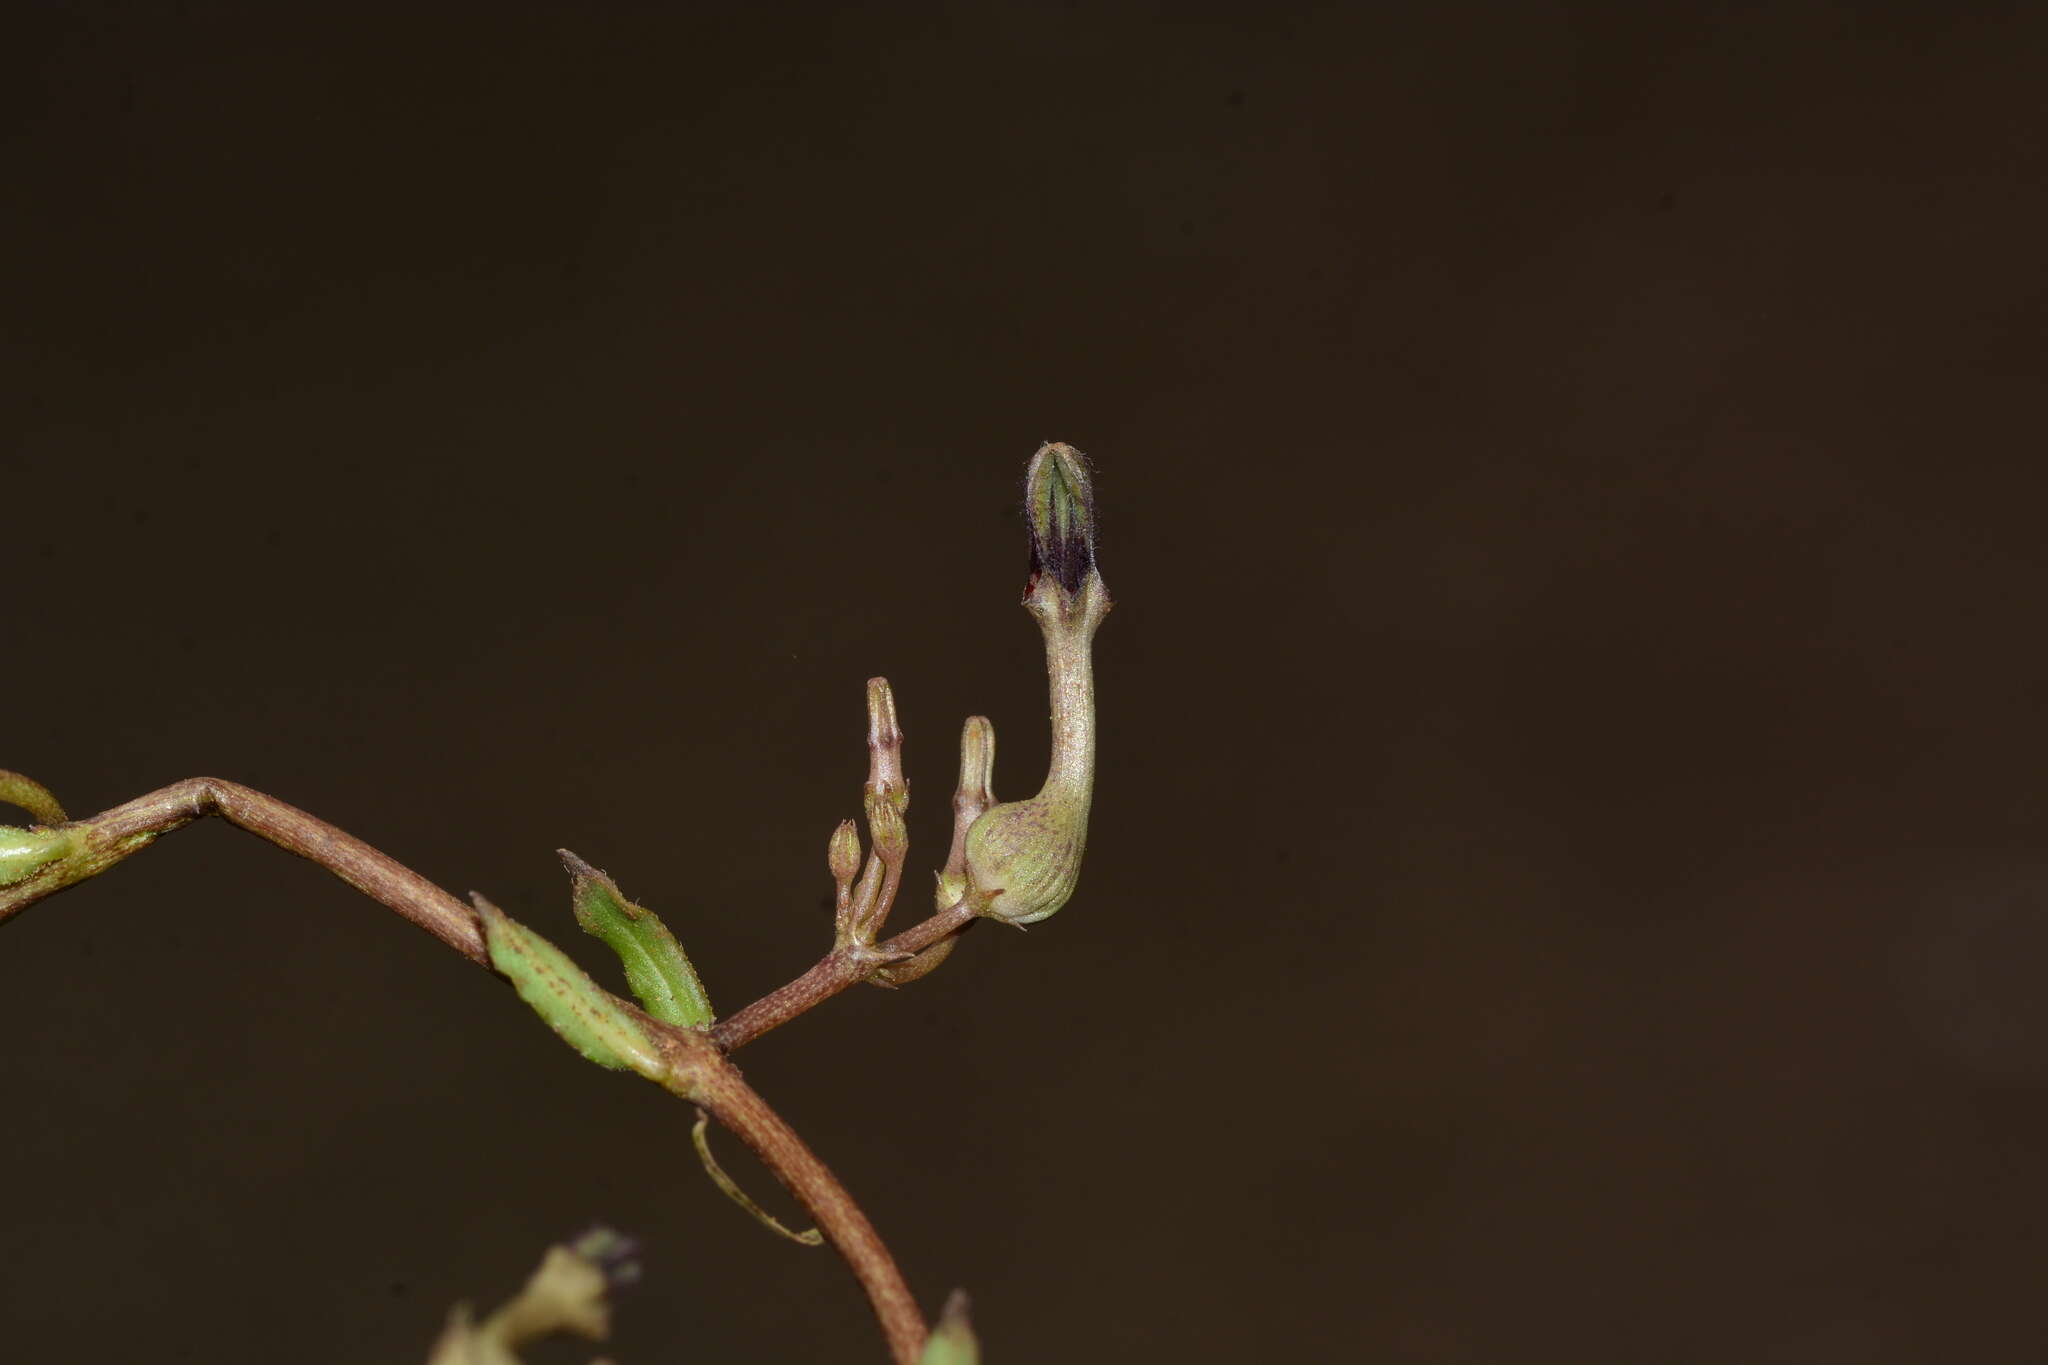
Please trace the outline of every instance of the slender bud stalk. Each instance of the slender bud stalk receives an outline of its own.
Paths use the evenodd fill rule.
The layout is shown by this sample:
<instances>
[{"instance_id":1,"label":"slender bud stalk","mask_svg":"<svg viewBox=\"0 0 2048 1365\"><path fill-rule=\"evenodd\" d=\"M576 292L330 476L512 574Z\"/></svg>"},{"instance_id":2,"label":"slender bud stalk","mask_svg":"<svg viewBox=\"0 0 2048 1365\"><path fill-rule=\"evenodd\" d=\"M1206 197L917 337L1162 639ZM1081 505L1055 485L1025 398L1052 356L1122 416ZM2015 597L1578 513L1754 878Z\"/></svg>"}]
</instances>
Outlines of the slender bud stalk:
<instances>
[{"instance_id":1,"label":"slender bud stalk","mask_svg":"<svg viewBox=\"0 0 2048 1365\"><path fill-rule=\"evenodd\" d=\"M67 817L62 806L48 788L23 774L0 768L0 801L17 806L28 811L41 825L58 825L66 823Z\"/></svg>"}]
</instances>

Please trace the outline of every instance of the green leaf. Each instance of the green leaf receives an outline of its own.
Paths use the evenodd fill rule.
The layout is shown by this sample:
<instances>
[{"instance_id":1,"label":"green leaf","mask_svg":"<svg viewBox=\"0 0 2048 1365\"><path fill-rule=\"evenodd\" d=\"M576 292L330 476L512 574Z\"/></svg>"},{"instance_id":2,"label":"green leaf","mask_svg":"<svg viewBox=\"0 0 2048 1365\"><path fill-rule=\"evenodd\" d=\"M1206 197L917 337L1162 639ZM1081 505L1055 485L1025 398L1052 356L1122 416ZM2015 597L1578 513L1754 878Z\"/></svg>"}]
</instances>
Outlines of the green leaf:
<instances>
[{"instance_id":1,"label":"green leaf","mask_svg":"<svg viewBox=\"0 0 2048 1365\"><path fill-rule=\"evenodd\" d=\"M620 957L631 990L648 1014L666 1023L680 1027L707 1028L716 1019L707 995L684 950L655 913L624 898L611 878L567 850L557 850L572 877L572 897L577 924L606 943Z\"/></svg>"},{"instance_id":2,"label":"green leaf","mask_svg":"<svg viewBox=\"0 0 2048 1365\"><path fill-rule=\"evenodd\" d=\"M615 997L599 986L556 946L507 915L478 894L471 895L482 922L493 967L512 982L521 998L557 1033L587 1059L608 1068L634 1071L660 1084L669 1074L658 1046L643 1024Z\"/></svg>"},{"instance_id":3,"label":"green leaf","mask_svg":"<svg viewBox=\"0 0 2048 1365\"><path fill-rule=\"evenodd\" d=\"M0 825L0 885L7 885L20 880L48 864L64 857L73 851L74 839L70 830L26 829Z\"/></svg>"}]
</instances>

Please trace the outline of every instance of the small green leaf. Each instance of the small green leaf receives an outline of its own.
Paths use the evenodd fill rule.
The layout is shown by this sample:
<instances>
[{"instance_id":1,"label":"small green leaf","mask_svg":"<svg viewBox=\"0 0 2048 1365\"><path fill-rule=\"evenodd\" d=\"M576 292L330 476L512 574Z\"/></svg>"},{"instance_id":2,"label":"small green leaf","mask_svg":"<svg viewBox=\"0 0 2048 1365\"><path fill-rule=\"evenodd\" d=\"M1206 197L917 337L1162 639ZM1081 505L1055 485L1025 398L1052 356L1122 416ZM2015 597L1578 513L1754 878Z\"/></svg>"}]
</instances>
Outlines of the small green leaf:
<instances>
[{"instance_id":1,"label":"small green leaf","mask_svg":"<svg viewBox=\"0 0 2048 1365\"><path fill-rule=\"evenodd\" d=\"M624 898L611 878L566 850L557 850L572 877L572 897L577 924L606 943L621 958L630 988L648 1014L666 1023L680 1027L708 1027L716 1019L706 993L685 952L655 913Z\"/></svg>"},{"instance_id":2,"label":"small green leaf","mask_svg":"<svg viewBox=\"0 0 2048 1365\"><path fill-rule=\"evenodd\" d=\"M669 1075L659 1048L644 1026L618 999L600 987L553 944L507 915L478 894L471 897L481 918L493 967L513 983L518 993L559 1035L586 1058L606 1068L631 1070L660 1083Z\"/></svg>"},{"instance_id":3,"label":"small green leaf","mask_svg":"<svg viewBox=\"0 0 2048 1365\"><path fill-rule=\"evenodd\" d=\"M955 1290L949 1298L938 1324L929 1337L919 1365L980 1365L978 1343L969 1322L968 1299L964 1291Z\"/></svg>"}]
</instances>

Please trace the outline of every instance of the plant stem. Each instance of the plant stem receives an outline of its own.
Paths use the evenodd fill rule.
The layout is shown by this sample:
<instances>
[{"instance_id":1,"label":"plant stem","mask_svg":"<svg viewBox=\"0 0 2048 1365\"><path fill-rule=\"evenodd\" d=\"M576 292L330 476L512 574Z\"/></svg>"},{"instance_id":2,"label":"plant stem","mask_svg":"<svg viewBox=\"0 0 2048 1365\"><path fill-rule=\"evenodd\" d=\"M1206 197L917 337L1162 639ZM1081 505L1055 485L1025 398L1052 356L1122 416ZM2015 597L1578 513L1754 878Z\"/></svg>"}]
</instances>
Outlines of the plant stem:
<instances>
[{"instance_id":1,"label":"plant stem","mask_svg":"<svg viewBox=\"0 0 2048 1365\"><path fill-rule=\"evenodd\" d=\"M435 884L357 838L275 797L221 779L198 777L182 781L67 826L83 839L79 851L0 891L0 924L40 899L93 876L149 846L157 837L212 814L327 869L345 882L419 926L487 971L491 964L474 910Z\"/></svg>"},{"instance_id":2,"label":"plant stem","mask_svg":"<svg viewBox=\"0 0 2048 1365\"><path fill-rule=\"evenodd\" d=\"M750 1147L803 1206L843 1257L868 1296L897 1365L915 1365L926 1338L926 1325L893 1259L873 1226L834 1175L725 1058L724 1053L866 977L899 952L914 952L952 933L971 917L955 907L863 954L834 953L797 980L735 1016L729 1037L675 1028L647 1017L644 1022L665 1042L676 1078L672 1088L704 1107ZM430 933L480 967L491 968L484 937L473 909L379 850L290 804L238 784L201 776L173 784L92 817L63 825L81 840L73 853L0 890L0 923L51 894L86 880L147 847L159 836L212 814L311 861Z\"/></svg>"},{"instance_id":3,"label":"plant stem","mask_svg":"<svg viewBox=\"0 0 2048 1365\"><path fill-rule=\"evenodd\" d=\"M915 1365L923 1352L927 1326L904 1279L876 1229L838 1179L761 1096L744 1082L735 1066L703 1035L661 1025L682 1085L678 1091L702 1106L751 1148L802 1205L846 1262L867 1295L897 1365Z\"/></svg>"},{"instance_id":4,"label":"plant stem","mask_svg":"<svg viewBox=\"0 0 2048 1365\"><path fill-rule=\"evenodd\" d=\"M851 947L832 951L802 975L713 1025L711 1037L724 1051L731 1052L867 978L884 965L920 951L957 932L975 919L973 911L958 903L872 948Z\"/></svg>"},{"instance_id":5,"label":"plant stem","mask_svg":"<svg viewBox=\"0 0 2048 1365\"><path fill-rule=\"evenodd\" d=\"M279 799L242 785L215 778L190 778L66 826L83 836L83 849L0 891L0 924L42 898L96 875L150 845L157 837L212 814L315 863L427 931L477 965L490 971L489 956L471 907L367 843ZM728 1053L867 978L888 962L919 951L964 928L975 916L956 904L873 948L833 951L799 977L717 1023L711 1036Z\"/></svg>"}]
</instances>

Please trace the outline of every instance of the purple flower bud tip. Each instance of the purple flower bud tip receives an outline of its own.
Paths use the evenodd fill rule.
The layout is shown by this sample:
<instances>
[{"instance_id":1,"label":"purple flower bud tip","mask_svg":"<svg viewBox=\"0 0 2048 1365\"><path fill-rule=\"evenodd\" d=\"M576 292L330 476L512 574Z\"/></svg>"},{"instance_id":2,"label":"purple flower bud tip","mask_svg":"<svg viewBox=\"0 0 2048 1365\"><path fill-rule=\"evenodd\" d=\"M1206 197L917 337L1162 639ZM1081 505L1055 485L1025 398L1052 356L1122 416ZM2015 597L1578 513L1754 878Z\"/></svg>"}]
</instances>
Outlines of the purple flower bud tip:
<instances>
[{"instance_id":1,"label":"purple flower bud tip","mask_svg":"<svg viewBox=\"0 0 2048 1365\"><path fill-rule=\"evenodd\" d=\"M1026 506L1031 542L1031 570L1034 577L1051 576L1070 597L1078 594L1095 565L1095 513L1091 481L1082 455L1070 445L1048 442L1037 451L1027 469Z\"/></svg>"}]
</instances>

